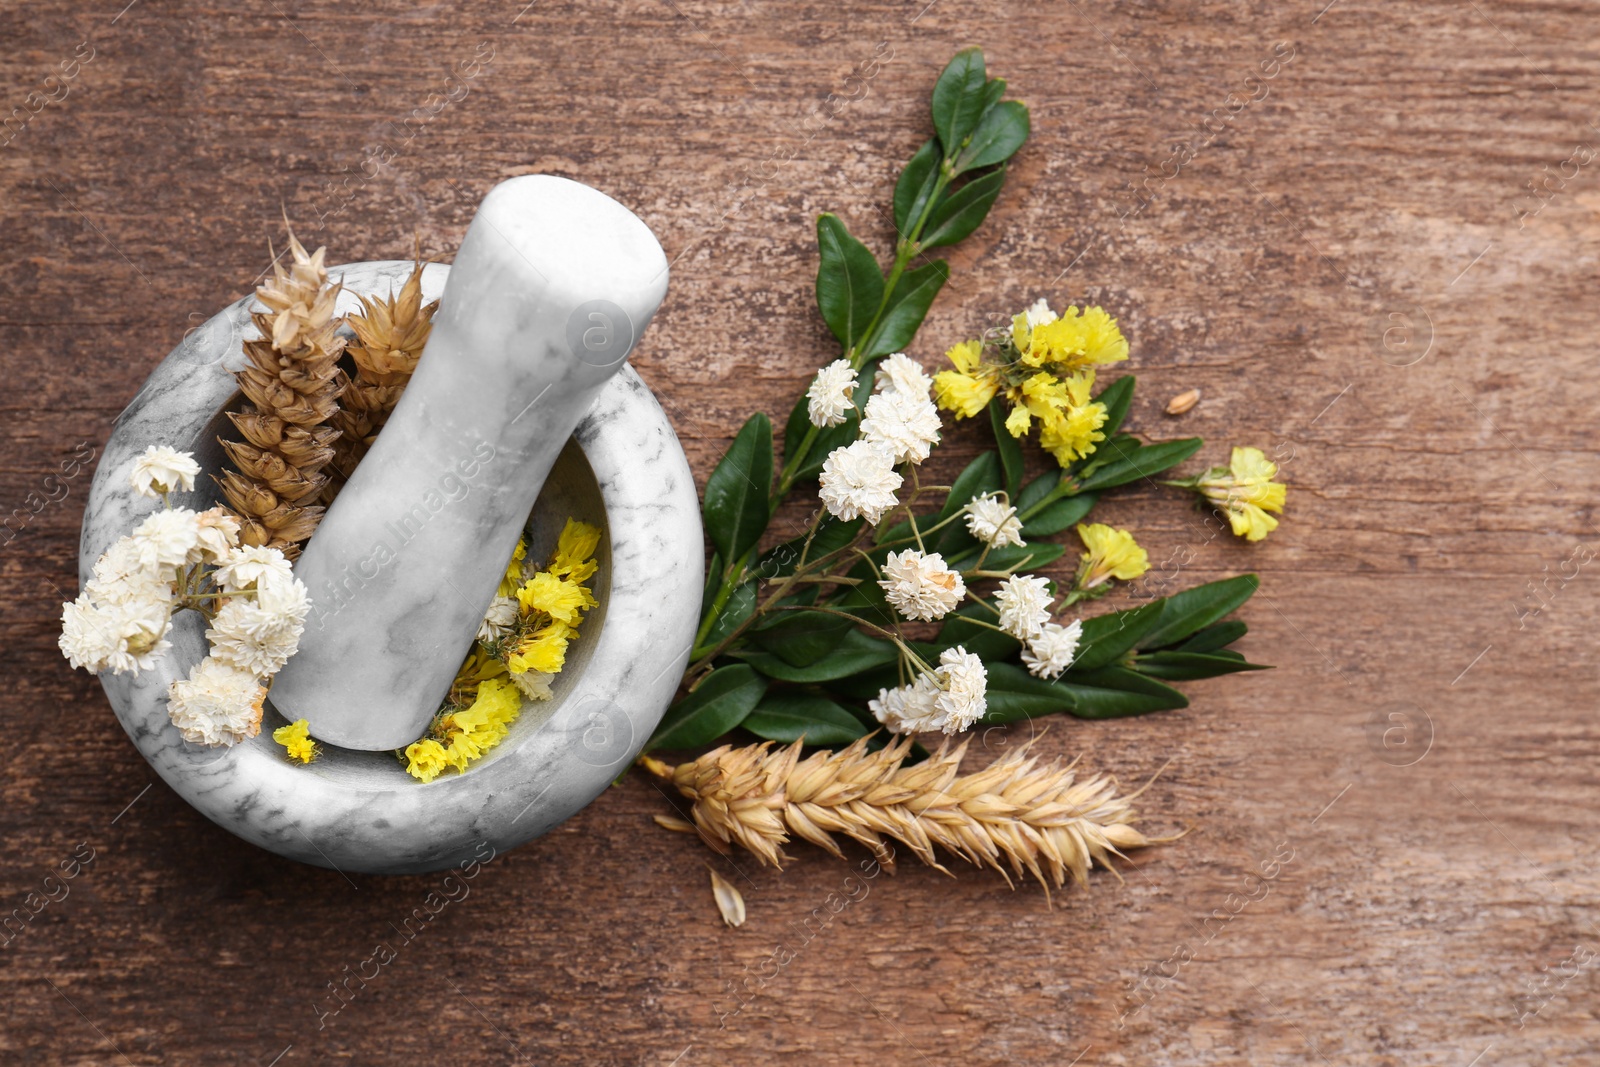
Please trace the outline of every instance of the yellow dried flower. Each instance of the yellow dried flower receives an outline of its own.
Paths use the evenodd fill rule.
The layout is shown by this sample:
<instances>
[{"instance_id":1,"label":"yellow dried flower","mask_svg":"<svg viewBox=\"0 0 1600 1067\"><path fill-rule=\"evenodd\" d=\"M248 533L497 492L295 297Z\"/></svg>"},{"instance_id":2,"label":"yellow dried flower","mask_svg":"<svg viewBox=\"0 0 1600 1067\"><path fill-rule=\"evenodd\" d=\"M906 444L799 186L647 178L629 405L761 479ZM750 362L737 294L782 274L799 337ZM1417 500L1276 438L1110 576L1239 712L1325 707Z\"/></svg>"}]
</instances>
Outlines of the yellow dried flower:
<instances>
[{"instance_id":1,"label":"yellow dried flower","mask_svg":"<svg viewBox=\"0 0 1600 1067\"><path fill-rule=\"evenodd\" d=\"M1114 578L1126 581L1140 577L1150 568L1146 551L1138 545L1131 533L1124 529L1116 529L1104 524L1078 524L1077 531L1088 550L1082 555L1075 584L1077 589L1085 591L1093 590Z\"/></svg>"},{"instance_id":2,"label":"yellow dried flower","mask_svg":"<svg viewBox=\"0 0 1600 1067\"><path fill-rule=\"evenodd\" d=\"M1272 481L1277 474L1277 466L1266 458L1262 450L1252 447L1233 447L1229 467L1213 467L1194 480L1193 486L1205 500L1221 508L1227 516L1234 534L1252 542L1263 539L1280 524L1269 512L1282 513L1286 500L1286 485Z\"/></svg>"},{"instance_id":3,"label":"yellow dried flower","mask_svg":"<svg viewBox=\"0 0 1600 1067\"><path fill-rule=\"evenodd\" d=\"M300 719L288 725L274 729L272 736L273 741L285 748L287 757L302 764L308 764L314 760L319 753L318 747L309 736L307 719Z\"/></svg>"}]
</instances>

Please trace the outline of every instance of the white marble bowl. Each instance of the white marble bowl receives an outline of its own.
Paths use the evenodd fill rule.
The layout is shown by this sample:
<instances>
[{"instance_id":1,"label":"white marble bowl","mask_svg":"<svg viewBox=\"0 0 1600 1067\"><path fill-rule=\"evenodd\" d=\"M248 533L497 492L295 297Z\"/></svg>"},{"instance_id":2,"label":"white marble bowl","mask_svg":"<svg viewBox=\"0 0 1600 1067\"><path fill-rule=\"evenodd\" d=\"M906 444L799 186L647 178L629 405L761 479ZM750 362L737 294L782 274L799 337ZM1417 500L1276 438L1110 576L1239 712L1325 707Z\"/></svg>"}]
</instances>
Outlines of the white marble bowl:
<instances>
[{"instance_id":1,"label":"white marble bowl","mask_svg":"<svg viewBox=\"0 0 1600 1067\"><path fill-rule=\"evenodd\" d=\"M203 619L186 611L174 620L172 652L153 670L136 677L105 674L101 680L117 717L145 759L177 793L218 825L267 850L317 866L376 873L411 873L452 867L483 854L484 843L501 853L547 831L590 802L630 765L670 702L684 668L698 613L703 575L703 544L695 486L684 455L661 408L632 368L625 368L605 388L551 472L532 515L530 556L544 557L568 515L602 526L596 609L590 613L547 702L527 703L505 742L463 774L447 771L429 785L411 779L393 754L332 748L308 767L289 764L269 733L284 721L270 708L259 737L227 750L185 743L166 717L166 689L204 655ZM206 473L196 491L174 502L202 509L220 500L209 475L220 471L223 411L239 401L232 372L244 363L240 342L254 334L245 297L193 332L159 365L117 422L91 486L80 546L80 580L87 580L95 559L160 503L133 494L126 481L134 458L152 443L194 450ZM340 312L355 308L355 293L383 294L402 284L412 265L390 260L331 268L345 282ZM435 264L424 273L424 299L440 295L449 267Z\"/></svg>"}]
</instances>

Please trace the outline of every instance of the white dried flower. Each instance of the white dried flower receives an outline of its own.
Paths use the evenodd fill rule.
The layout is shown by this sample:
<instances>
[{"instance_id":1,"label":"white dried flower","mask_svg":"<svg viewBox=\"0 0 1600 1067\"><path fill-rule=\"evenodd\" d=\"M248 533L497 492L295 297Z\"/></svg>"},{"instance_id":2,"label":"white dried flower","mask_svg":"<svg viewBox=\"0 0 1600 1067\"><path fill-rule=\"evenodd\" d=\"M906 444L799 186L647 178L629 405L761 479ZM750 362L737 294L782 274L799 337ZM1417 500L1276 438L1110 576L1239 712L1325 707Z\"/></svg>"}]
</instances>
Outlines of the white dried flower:
<instances>
[{"instance_id":1,"label":"white dried flower","mask_svg":"<svg viewBox=\"0 0 1600 1067\"><path fill-rule=\"evenodd\" d=\"M131 536L143 567L150 570L176 569L187 563L189 553L199 545L198 513L186 508L173 508L152 513L135 528Z\"/></svg>"},{"instance_id":2,"label":"white dried flower","mask_svg":"<svg viewBox=\"0 0 1600 1067\"><path fill-rule=\"evenodd\" d=\"M268 571L258 582L254 595L231 598L216 615L206 633L214 658L227 665L263 678L279 671L297 649L310 604L306 587L298 579L280 577Z\"/></svg>"},{"instance_id":3,"label":"white dried flower","mask_svg":"<svg viewBox=\"0 0 1600 1067\"><path fill-rule=\"evenodd\" d=\"M63 604L62 632L57 644L73 667L86 669L96 673L108 669L116 673L137 673L151 668L171 647L167 637L170 627L170 603L152 598L125 597L121 600L107 603L96 601L88 591L72 602Z\"/></svg>"},{"instance_id":4,"label":"white dried flower","mask_svg":"<svg viewBox=\"0 0 1600 1067\"><path fill-rule=\"evenodd\" d=\"M170 577L163 568L146 566L140 556L139 546L129 537L117 541L94 565L92 578L87 584L84 591L92 601L101 606L126 604L132 602L155 607L169 614L173 592Z\"/></svg>"},{"instance_id":5,"label":"white dried flower","mask_svg":"<svg viewBox=\"0 0 1600 1067\"><path fill-rule=\"evenodd\" d=\"M1048 580L1037 576L1013 575L1002 582L995 596L999 607L999 625L1005 632L1025 642L1040 634L1044 625L1050 621L1049 606L1052 600Z\"/></svg>"},{"instance_id":6,"label":"white dried flower","mask_svg":"<svg viewBox=\"0 0 1600 1067\"><path fill-rule=\"evenodd\" d=\"M931 676L923 673L910 685L889 689L881 689L877 698L869 701L868 706L874 717L892 733L905 734L936 730L943 724L944 714L935 704L939 691Z\"/></svg>"},{"instance_id":7,"label":"white dried flower","mask_svg":"<svg viewBox=\"0 0 1600 1067\"><path fill-rule=\"evenodd\" d=\"M1027 325L1030 331L1036 327L1056 321L1059 315L1049 308L1046 298L1040 297L1025 312Z\"/></svg>"},{"instance_id":8,"label":"white dried flower","mask_svg":"<svg viewBox=\"0 0 1600 1067\"><path fill-rule=\"evenodd\" d=\"M254 675L209 656L196 665L187 679L174 681L169 688L168 715L186 741L197 744L230 746L259 734L263 702L266 692Z\"/></svg>"},{"instance_id":9,"label":"white dried flower","mask_svg":"<svg viewBox=\"0 0 1600 1067\"><path fill-rule=\"evenodd\" d=\"M932 672L940 690L935 699L935 706L944 714L940 727L946 735L963 732L984 715L987 709L986 698L987 671L979 657L966 651L961 645L941 653L941 665Z\"/></svg>"},{"instance_id":10,"label":"white dried flower","mask_svg":"<svg viewBox=\"0 0 1600 1067\"><path fill-rule=\"evenodd\" d=\"M1062 626L1053 622L1044 624L1040 634L1032 639L1022 653L1022 660L1035 677L1055 679L1071 666L1081 639L1082 623L1078 619L1066 626Z\"/></svg>"},{"instance_id":11,"label":"white dried flower","mask_svg":"<svg viewBox=\"0 0 1600 1067\"><path fill-rule=\"evenodd\" d=\"M880 392L899 392L923 399L929 398L932 381L919 363L901 352L891 354L879 363L875 373L874 388Z\"/></svg>"},{"instance_id":12,"label":"white dried flower","mask_svg":"<svg viewBox=\"0 0 1600 1067\"><path fill-rule=\"evenodd\" d=\"M899 552L890 552L883 567L884 578L879 581L889 603L905 618L918 621L933 621L941 618L955 608L965 595L966 589L961 574L947 567L940 553L925 554L912 548Z\"/></svg>"},{"instance_id":13,"label":"white dried flower","mask_svg":"<svg viewBox=\"0 0 1600 1067\"><path fill-rule=\"evenodd\" d=\"M512 672L508 675L512 683L524 697L533 700L544 701L552 698L550 684L555 675L533 670L519 673Z\"/></svg>"},{"instance_id":14,"label":"white dried flower","mask_svg":"<svg viewBox=\"0 0 1600 1067\"><path fill-rule=\"evenodd\" d=\"M260 546L241 546L228 552L213 574L213 579L221 589L233 592L254 588L265 578L268 582L293 580L292 568L287 559L279 549Z\"/></svg>"},{"instance_id":15,"label":"white dried flower","mask_svg":"<svg viewBox=\"0 0 1600 1067\"><path fill-rule=\"evenodd\" d=\"M825 460L819 479L819 495L828 512L845 521L864 516L868 523L876 525L885 512L897 505L896 492L904 480L893 468L893 458L887 450L874 442L860 440L834 450Z\"/></svg>"},{"instance_id":16,"label":"white dried flower","mask_svg":"<svg viewBox=\"0 0 1600 1067\"><path fill-rule=\"evenodd\" d=\"M168 446L150 446L135 461L128 480L137 493L149 497L158 497L178 490L191 491L194 487L194 479L201 472L191 453L178 451Z\"/></svg>"},{"instance_id":17,"label":"white dried flower","mask_svg":"<svg viewBox=\"0 0 1600 1067\"><path fill-rule=\"evenodd\" d=\"M857 373L848 360L839 359L822 368L815 377L807 392L809 421L818 428L838 425L846 421L847 413L854 408L853 394L857 386Z\"/></svg>"},{"instance_id":18,"label":"white dried flower","mask_svg":"<svg viewBox=\"0 0 1600 1067\"><path fill-rule=\"evenodd\" d=\"M920 463L928 457L934 444L939 440L940 422L936 406L925 394L920 397L910 393L895 391L874 394L867 402L861 426L862 437L866 440L882 444L893 456L896 463Z\"/></svg>"},{"instance_id":19,"label":"white dried flower","mask_svg":"<svg viewBox=\"0 0 1600 1067\"><path fill-rule=\"evenodd\" d=\"M476 640L483 643L491 643L503 637L519 617L519 602L515 597L496 596L492 601L479 629Z\"/></svg>"},{"instance_id":20,"label":"white dried flower","mask_svg":"<svg viewBox=\"0 0 1600 1067\"><path fill-rule=\"evenodd\" d=\"M970 533L993 549L1009 545L1024 547L1021 524L1015 508L1005 503L992 493L972 498L966 508L966 524Z\"/></svg>"},{"instance_id":21,"label":"white dried flower","mask_svg":"<svg viewBox=\"0 0 1600 1067\"><path fill-rule=\"evenodd\" d=\"M189 553L187 563L221 563L239 544L240 522L227 508L218 506L198 514L196 522L197 544Z\"/></svg>"}]
</instances>

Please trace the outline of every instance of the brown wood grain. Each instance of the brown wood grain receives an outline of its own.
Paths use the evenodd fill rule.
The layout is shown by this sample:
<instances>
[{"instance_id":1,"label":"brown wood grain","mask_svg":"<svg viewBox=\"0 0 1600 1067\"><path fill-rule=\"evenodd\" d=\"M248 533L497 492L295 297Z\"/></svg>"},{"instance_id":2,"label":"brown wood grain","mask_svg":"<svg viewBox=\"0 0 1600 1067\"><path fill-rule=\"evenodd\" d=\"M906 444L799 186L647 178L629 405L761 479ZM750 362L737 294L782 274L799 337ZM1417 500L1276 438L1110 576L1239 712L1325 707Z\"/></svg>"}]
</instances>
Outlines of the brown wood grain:
<instances>
[{"instance_id":1,"label":"brown wood grain","mask_svg":"<svg viewBox=\"0 0 1600 1067\"><path fill-rule=\"evenodd\" d=\"M7 1064L778 1063L1547 1065L1595 1062L1598 1048L1596 567L1565 563L1595 548L1600 71L1591 6L1548 2L1082 2L724 3L242 4L43 1L0 11L0 112L32 116L0 152L1 507L16 532L0 549L0 648L5 658L0 905L18 907L76 849L95 858L0 954L0 1060ZM104 443L113 418L180 335L249 288L286 213L336 261L451 253L482 194L505 176L542 170L588 181L638 210L674 257L672 292L634 361L666 405L701 481L741 421L757 407L779 415L832 348L812 305L814 215L832 209L881 252L896 169L926 135L926 97L940 64L970 42L1032 107L1034 135L988 223L963 246L915 351L930 363L945 346L1037 296L1101 302L1123 320L1141 383L1132 425L1155 438L1203 433L1209 462L1243 442L1278 454L1291 487L1284 527L1261 546L1208 537L1180 498L1147 485L1107 498L1097 515L1134 528L1157 561L1187 557L1176 586L1253 569L1264 579L1244 648L1276 672L1188 685L1192 708L1130 722L1051 721L1039 746L1135 783L1173 761L1142 802L1150 827L1191 833L1054 900L971 870L902 869L807 940L801 925L844 882L847 866L806 848L783 873L720 860L650 820L671 807L651 783L632 776L548 837L499 860L335 1015L330 995L438 880L345 876L280 861L214 828L158 782L122 734L93 678L70 671L55 650L59 602L72 591L86 474L34 509L64 459ZM750 922L724 929L708 892L707 862L742 888ZM493 61L437 116L414 118L486 41ZM883 41L893 54L853 101L846 79ZM943 452L952 469L980 448L978 429L960 426ZM1160 413L1168 398L1195 387L1204 399L1179 421ZM1026 725L976 742L994 751L1027 737ZM762 963L779 944L798 951L776 974ZM84 41L94 57L59 79ZM736 1015L728 987L754 990Z\"/></svg>"}]
</instances>

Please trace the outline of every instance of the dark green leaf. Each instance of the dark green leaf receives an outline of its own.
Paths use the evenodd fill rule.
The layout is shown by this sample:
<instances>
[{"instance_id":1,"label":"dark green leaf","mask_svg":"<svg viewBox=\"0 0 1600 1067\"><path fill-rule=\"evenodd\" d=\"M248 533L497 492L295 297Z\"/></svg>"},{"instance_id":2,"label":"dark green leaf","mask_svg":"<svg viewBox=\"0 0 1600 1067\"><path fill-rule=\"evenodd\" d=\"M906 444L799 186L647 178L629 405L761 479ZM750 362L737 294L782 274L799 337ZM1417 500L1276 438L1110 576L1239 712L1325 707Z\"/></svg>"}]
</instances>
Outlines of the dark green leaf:
<instances>
[{"instance_id":1,"label":"dark green leaf","mask_svg":"<svg viewBox=\"0 0 1600 1067\"><path fill-rule=\"evenodd\" d=\"M847 744L869 732L856 715L823 696L791 691L769 692L756 709L745 718L741 726L764 739L785 743L791 743L804 737L805 744L817 746Z\"/></svg>"},{"instance_id":2,"label":"dark green leaf","mask_svg":"<svg viewBox=\"0 0 1600 1067\"><path fill-rule=\"evenodd\" d=\"M987 709L981 721L990 725L1004 723L1073 709L1073 693L1057 683L1034 677L1022 668L1011 662L992 662L988 664Z\"/></svg>"},{"instance_id":3,"label":"dark green leaf","mask_svg":"<svg viewBox=\"0 0 1600 1067\"><path fill-rule=\"evenodd\" d=\"M1160 651L1137 655L1134 669L1148 676L1173 681L1208 678L1237 672L1270 669L1266 666L1248 663L1241 658L1214 653L1201 653L1178 651Z\"/></svg>"},{"instance_id":4,"label":"dark green leaf","mask_svg":"<svg viewBox=\"0 0 1600 1067\"><path fill-rule=\"evenodd\" d=\"M739 664L719 668L703 679L698 687L669 709L647 746L646 750L692 748L710 743L740 724L759 703L767 688L767 682L747 665Z\"/></svg>"},{"instance_id":5,"label":"dark green leaf","mask_svg":"<svg viewBox=\"0 0 1600 1067\"><path fill-rule=\"evenodd\" d=\"M937 182L941 160L938 141L930 138L913 156L906 166L897 182L894 197L894 215L897 232L903 238L908 236L925 208Z\"/></svg>"},{"instance_id":6,"label":"dark green leaf","mask_svg":"<svg viewBox=\"0 0 1600 1067\"><path fill-rule=\"evenodd\" d=\"M709 564L705 583L703 589L701 607L701 620L711 608L721 583L723 562L720 553L714 550Z\"/></svg>"},{"instance_id":7,"label":"dark green leaf","mask_svg":"<svg viewBox=\"0 0 1600 1067\"><path fill-rule=\"evenodd\" d=\"M1032 542L1020 547L1012 545L990 550L984 557L983 569L996 571L1020 568L1028 570L1037 570L1050 564L1063 555L1065 548L1062 544L1049 542ZM964 566L976 561L976 556L969 551L959 560Z\"/></svg>"},{"instance_id":8,"label":"dark green leaf","mask_svg":"<svg viewBox=\"0 0 1600 1067\"><path fill-rule=\"evenodd\" d=\"M746 581L733 590L721 612L702 643L691 654L697 658L707 652L753 614L757 599L757 587L755 581Z\"/></svg>"},{"instance_id":9,"label":"dark green leaf","mask_svg":"<svg viewBox=\"0 0 1600 1067\"><path fill-rule=\"evenodd\" d=\"M1200 629L1220 620L1247 601L1259 587L1259 579L1252 573L1193 587L1156 603L1162 603L1162 613L1156 626L1142 635L1139 643L1141 648L1157 648L1182 641Z\"/></svg>"},{"instance_id":10,"label":"dark green leaf","mask_svg":"<svg viewBox=\"0 0 1600 1067\"><path fill-rule=\"evenodd\" d=\"M1007 170L1003 166L970 181L961 188L943 199L930 216L920 241L920 247L925 250L955 244L969 236L983 222L1003 187Z\"/></svg>"},{"instance_id":11,"label":"dark green leaf","mask_svg":"<svg viewBox=\"0 0 1600 1067\"><path fill-rule=\"evenodd\" d=\"M946 617L930 650L935 656L946 649L960 645L969 652L992 664L1013 657L1020 649L1020 643L1008 634L976 624L970 620L979 619L995 625L997 618L995 610L982 604L969 602Z\"/></svg>"},{"instance_id":12,"label":"dark green leaf","mask_svg":"<svg viewBox=\"0 0 1600 1067\"><path fill-rule=\"evenodd\" d=\"M765 414L757 413L747 421L708 480L704 495L703 514L709 538L725 560L736 561L758 542L768 522L773 460L770 423Z\"/></svg>"},{"instance_id":13,"label":"dark green leaf","mask_svg":"<svg viewBox=\"0 0 1600 1067\"><path fill-rule=\"evenodd\" d=\"M898 657L898 651L893 644L856 631L849 631L835 649L816 663L798 668L770 653L753 650L742 651L738 654L747 664L772 678L797 683L825 682L845 677L892 662Z\"/></svg>"},{"instance_id":14,"label":"dark green leaf","mask_svg":"<svg viewBox=\"0 0 1600 1067\"><path fill-rule=\"evenodd\" d=\"M1081 493L1053 502L1022 524L1025 540L1053 535L1085 519L1098 500L1098 494L1091 492Z\"/></svg>"},{"instance_id":15,"label":"dark green leaf","mask_svg":"<svg viewBox=\"0 0 1600 1067\"><path fill-rule=\"evenodd\" d=\"M1106 387L1095 399L1106 406L1107 416L1100 430L1109 440L1120 430L1130 408L1136 383L1135 375L1127 375Z\"/></svg>"},{"instance_id":16,"label":"dark green leaf","mask_svg":"<svg viewBox=\"0 0 1600 1067\"><path fill-rule=\"evenodd\" d=\"M1049 496L1059 483L1061 475L1060 468L1052 467L1026 485L1014 502L1020 514L1024 514Z\"/></svg>"},{"instance_id":17,"label":"dark green leaf","mask_svg":"<svg viewBox=\"0 0 1600 1067\"><path fill-rule=\"evenodd\" d=\"M989 410L992 430L1005 478L1005 487L1009 500L1016 502L1020 497L1023 468L1023 455L1020 440L1012 435L1005 426L1006 414L1006 405L998 396L990 401Z\"/></svg>"},{"instance_id":18,"label":"dark green leaf","mask_svg":"<svg viewBox=\"0 0 1600 1067\"><path fill-rule=\"evenodd\" d=\"M830 212L818 217L817 230L820 258L816 284L816 297L821 314L840 343L848 349L862 339L861 335L875 315L884 293L884 279L876 260L866 247L849 233L843 222Z\"/></svg>"},{"instance_id":19,"label":"dark green leaf","mask_svg":"<svg viewBox=\"0 0 1600 1067\"><path fill-rule=\"evenodd\" d=\"M1202 653L1218 652L1243 637L1248 631L1247 623L1237 620L1229 620L1201 628L1190 637L1177 646L1177 650Z\"/></svg>"},{"instance_id":20,"label":"dark green leaf","mask_svg":"<svg viewBox=\"0 0 1600 1067\"><path fill-rule=\"evenodd\" d=\"M953 57L939 77L932 92L931 108L933 123L947 156L954 156L961 149L962 141L975 130L988 102L987 81L983 55L980 49L974 47L961 50Z\"/></svg>"},{"instance_id":21,"label":"dark green leaf","mask_svg":"<svg viewBox=\"0 0 1600 1067\"><path fill-rule=\"evenodd\" d=\"M822 611L774 612L771 620L748 632L749 642L777 655L793 666L806 666L815 662L838 646L845 634L855 626L855 621L849 617Z\"/></svg>"},{"instance_id":22,"label":"dark green leaf","mask_svg":"<svg viewBox=\"0 0 1600 1067\"><path fill-rule=\"evenodd\" d=\"M995 452L983 452L967 465L952 484L952 488L941 510L938 521L942 521L964 508L974 497L997 492L1003 487L1004 478L1002 464Z\"/></svg>"},{"instance_id":23,"label":"dark green leaf","mask_svg":"<svg viewBox=\"0 0 1600 1067\"><path fill-rule=\"evenodd\" d=\"M1057 684L1070 695L1072 716L1087 719L1118 718L1186 707L1189 701L1181 692L1135 671L1120 667L1108 667L1092 671L1070 671Z\"/></svg>"},{"instance_id":24,"label":"dark green leaf","mask_svg":"<svg viewBox=\"0 0 1600 1067\"><path fill-rule=\"evenodd\" d=\"M989 79L985 87L983 109L985 113L998 103L1004 95L1007 85L1006 79Z\"/></svg>"},{"instance_id":25,"label":"dark green leaf","mask_svg":"<svg viewBox=\"0 0 1600 1067\"><path fill-rule=\"evenodd\" d=\"M1137 608L1113 612L1084 620L1082 637L1072 667L1076 671L1090 671L1113 664L1133 649L1136 643L1156 626L1162 616L1165 601L1156 600Z\"/></svg>"},{"instance_id":26,"label":"dark green leaf","mask_svg":"<svg viewBox=\"0 0 1600 1067\"><path fill-rule=\"evenodd\" d=\"M1111 462L1096 470L1080 483L1080 490L1100 490L1155 476L1192 456L1204 443L1199 437L1150 444L1124 452Z\"/></svg>"},{"instance_id":27,"label":"dark green leaf","mask_svg":"<svg viewBox=\"0 0 1600 1067\"><path fill-rule=\"evenodd\" d=\"M972 135L971 142L959 155L954 166L957 174L1001 163L1016 153L1027 139L1031 130L1028 108L1018 101L1004 101L995 105L985 113Z\"/></svg>"},{"instance_id":28,"label":"dark green leaf","mask_svg":"<svg viewBox=\"0 0 1600 1067\"><path fill-rule=\"evenodd\" d=\"M858 579L858 583L845 591L834 604L837 608L848 611L864 621L886 628L894 627L897 618L887 599L876 572L866 561L860 561L847 576ZM873 550L880 562L888 554L886 550Z\"/></svg>"},{"instance_id":29,"label":"dark green leaf","mask_svg":"<svg viewBox=\"0 0 1600 1067\"><path fill-rule=\"evenodd\" d=\"M792 574L800 562L803 553L807 562L813 562L851 543L863 525L863 519L845 521L828 514L821 522L807 549L806 535L800 535L773 548L761 557L754 569L759 577L767 579L782 577Z\"/></svg>"},{"instance_id":30,"label":"dark green leaf","mask_svg":"<svg viewBox=\"0 0 1600 1067\"><path fill-rule=\"evenodd\" d=\"M935 522L942 522L960 511L977 496L999 492L1004 486L1003 464L995 452L984 452L974 459L955 480ZM949 561L978 549L978 542L972 537L963 519L956 519L939 531L937 543L929 547L939 551Z\"/></svg>"},{"instance_id":31,"label":"dark green leaf","mask_svg":"<svg viewBox=\"0 0 1600 1067\"><path fill-rule=\"evenodd\" d=\"M903 350L908 347L949 274L948 264L942 259L903 273L897 281L874 337L867 339L861 349L869 356L878 356Z\"/></svg>"}]
</instances>

